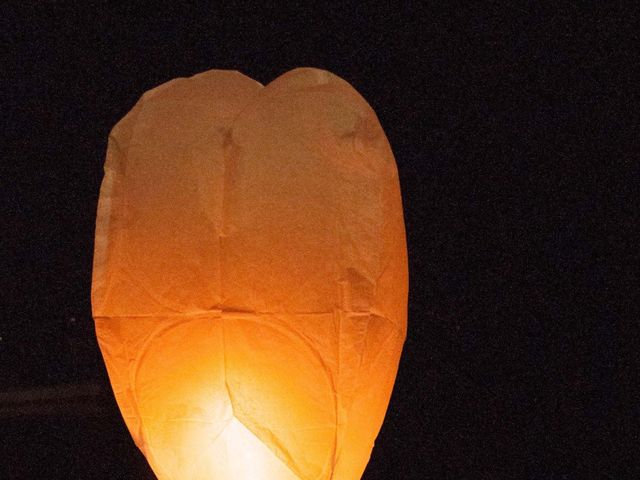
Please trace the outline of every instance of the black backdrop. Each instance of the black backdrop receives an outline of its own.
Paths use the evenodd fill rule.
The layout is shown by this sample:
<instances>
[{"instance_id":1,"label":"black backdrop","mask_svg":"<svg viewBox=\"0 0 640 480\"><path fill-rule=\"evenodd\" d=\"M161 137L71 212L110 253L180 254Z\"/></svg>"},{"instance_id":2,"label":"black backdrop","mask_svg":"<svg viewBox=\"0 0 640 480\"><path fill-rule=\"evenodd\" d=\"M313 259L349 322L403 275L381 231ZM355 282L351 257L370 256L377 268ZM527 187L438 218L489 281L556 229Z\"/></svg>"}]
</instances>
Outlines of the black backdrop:
<instances>
[{"instance_id":1,"label":"black backdrop","mask_svg":"<svg viewBox=\"0 0 640 480\"><path fill-rule=\"evenodd\" d=\"M370 102L384 127L396 157L402 187L410 265L409 331L392 400L364 479L638 478L638 415L631 394L637 371L637 327L623 318L637 311L637 273L629 267L638 256L625 236L638 221L629 198L637 182L638 106L632 87L638 80L637 58L630 47L638 41L637 14L616 4L529 6L507 3L407 2L403 6L327 5L282 10L278 5L214 6L196 11L172 6L107 7L105 2L71 8L72 2L51 2L45 6L1 7L2 114L0 391L60 385L91 384L109 388L94 336L89 297L95 214L108 132L144 91L175 77L191 75L211 68L236 69L264 83L297 66L323 67L346 79ZM109 391L91 402L102 402L97 414L73 408L0 416L0 479L153 479L126 431Z\"/></svg>"}]
</instances>

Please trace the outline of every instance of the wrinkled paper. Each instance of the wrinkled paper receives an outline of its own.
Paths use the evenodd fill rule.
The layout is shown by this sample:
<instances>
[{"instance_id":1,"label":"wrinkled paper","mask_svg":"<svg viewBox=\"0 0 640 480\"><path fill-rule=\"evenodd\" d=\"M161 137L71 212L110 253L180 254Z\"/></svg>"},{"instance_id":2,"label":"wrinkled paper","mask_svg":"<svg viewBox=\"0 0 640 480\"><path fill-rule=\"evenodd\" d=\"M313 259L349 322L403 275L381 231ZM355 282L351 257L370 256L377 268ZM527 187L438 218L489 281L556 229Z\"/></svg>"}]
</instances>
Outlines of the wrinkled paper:
<instances>
[{"instance_id":1,"label":"wrinkled paper","mask_svg":"<svg viewBox=\"0 0 640 480\"><path fill-rule=\"evenodd\" d=\"M98 340L121 412L135 441L160 479L353 480L361 478L387 408L406 331L408 274L402 206L396 166L389 144L372 109L347 82L325 71L303 67L289 72L265 86L235 71L212 70L192 77L173 80L145 93L132 110L116 125L110 135L97 215L92 301Z\"/></svg>"}]
</instances>

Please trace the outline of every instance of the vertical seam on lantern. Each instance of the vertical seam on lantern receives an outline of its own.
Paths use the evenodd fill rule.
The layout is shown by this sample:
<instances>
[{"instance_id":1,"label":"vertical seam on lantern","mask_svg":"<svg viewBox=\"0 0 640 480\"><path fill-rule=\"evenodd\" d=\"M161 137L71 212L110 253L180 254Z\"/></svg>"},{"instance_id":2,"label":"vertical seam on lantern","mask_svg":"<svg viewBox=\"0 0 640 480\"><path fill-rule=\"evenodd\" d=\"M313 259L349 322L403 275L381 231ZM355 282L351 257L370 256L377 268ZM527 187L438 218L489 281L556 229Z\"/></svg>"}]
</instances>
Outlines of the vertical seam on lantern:
<instances>
[{"instance_id":1,"label":"vertical seam on lantern","mask_svg":"<svg viewBox=\"0 0 640 480\"><path fill-rule=\"evenodd\" d=\"M333 479L338 458L338 442L339 438L340 408L337 390L340 386L341 378L341 366L342 354L341 350L342 338L342 322L343 310L341 309L334 310L334 314L337 318L338 339L337 350L337 357L336 378L333 383L334 411L335 418L334 437L331 468L329 480ZM349 287L343 282L340 283L342 297L343 309L345 305L345 300L348 295L346 291Z\"/></svg>"},{"instance_id":2,"label":"vertical seam on lantern","mask_svg":"<svg viewBox=\"0 0 640 480\"><path fill-rule=\"evenodd\" d=\"M228 382L228 362L227 353L226 330L226 326L225 317L224 313L221 313L219 318L221 323L222 335L224 370L224 383L233 419L236 418L235 408L233 402L232 398L231 389Z\"/></svg>"},{"instance_id":3,"label":"vertical seam on lantern","mask_svg":"<svg viewBox=\"0 0 640 480\"><path fill-rule=\"evenodd\" d=\"M92 299L93 309L95 312L95 305L100 304L102 312L106 299L105 292L107 287L106 283L107 279L106 269L108 264L107 257L109 249L109 229L112 224L111 217L112 213L113 193L116 174L113 168L104 166L104 176L100 190L100 196L97 209L97 221L96 221L92 280L93 284L92 293ZM114 137L110 137L109 141L113 142L114 148L119 149L117 142ZM95 287L99 285L99 289Z\"/></svg>"},{"instance_id":4,"label":"vertical seam on lantern","mask_svg":"<svg viewBox=\"0 0 640 480\"><path fill-rule=\"evenodd\" d=\"M120 177L125 177L126 164L128 161L131 142L134 136L139 117L142 111L144 104L142 96L135 105L140 107L139 108L133 120L132 131L128 139L126 149L122 149L124 160L119 163ZM112 241L112 251L117 252L120 244L123 230L122 225L124 222L124 215L120 217L120 224L116 230L115 235ZM106 304L109 297L113 289L113 282L111 278L109 278L108 283L105 287L104 292L104 303ZM126 189L122 188L120 193L122 205L126 205ZM111 215L113 208L113 201L114 197L112 196L111 198L109 215L110 225L114 225L111 221ZM114 170L114 178L111 191L112 193L116 186L116 180L115 176L116 172ZM113 275L112 271L109 277Z\"/></svg>"},{"instance_id":5,"label":"vertical seam on lantern","mask_svg":"<svg viewBox=\"0 0 640 480\"><path fill-rule=\"evenodd\" d=\"M337 370L336 374L337 384L334 383L334 398L335 420L335 429L334 444L333 459L331 475L329 480L333 479L341 448L338 445L340 437L339 430L342 410L338 396L337 389L341 386L342 364L342 352L343 316L350 310L351 300L351 293L350 284L347 280L338 281L340 300L340 308L333 311L337 318L338 339L337 352Z\"/></svg>"},{"instance_id":6,"label":"vertical seam on lantern","mask_svg":"<svg viewBox=\"0 0 640 480\"><path fill-rule=\"evenodd\" d=\"M102 303L106 305L112 290L113 282L111 278L113 270L109 262L106 257L108 254L108 244L104 246L104 257L99 259L105 264L101 269L101 273L104 277L103 294ZM113 204L115 197L115 192L118 182L116 178L122 174L113 169L111 182L109 190L109 209L104 216L107 221L105 236L108 242L109 233L109 229L112 228L114 223L112 218ZM121 229L121 225L116 227L116 234L112 241L112 250L117 251ZM113 138L117 149L120 150L121 155L125 157L125 161L128 154L128 143L127 145L126 152L119 146L119 142L115 140L115 134ZM103 218L100 214L102 204L99 201L98 216L100 223ZM120 172L125 162L121 161L119 166Z\"/></svg>"},{"instance_id":7,"label":"vertical seam on lantern","mask_svg":"<svg viewBox=\"0 0 640 480\"><path fill-rule=\"evenodd\" d=\"M227 187L229 170L228 165L230 161L229 157L232 140L232 126L224 134L222 154L222 180L220 183L220 218L218 238L218 245L219 249L218 256L218 264L219 286L218 296L221 310L223 307L226 299L223 297L224 287L224 267L223 257L224 243L223 239L227 234L227 217L226 213L228 206L228 201L227 197L228 189Z\"/></svg>"}]
</instances>

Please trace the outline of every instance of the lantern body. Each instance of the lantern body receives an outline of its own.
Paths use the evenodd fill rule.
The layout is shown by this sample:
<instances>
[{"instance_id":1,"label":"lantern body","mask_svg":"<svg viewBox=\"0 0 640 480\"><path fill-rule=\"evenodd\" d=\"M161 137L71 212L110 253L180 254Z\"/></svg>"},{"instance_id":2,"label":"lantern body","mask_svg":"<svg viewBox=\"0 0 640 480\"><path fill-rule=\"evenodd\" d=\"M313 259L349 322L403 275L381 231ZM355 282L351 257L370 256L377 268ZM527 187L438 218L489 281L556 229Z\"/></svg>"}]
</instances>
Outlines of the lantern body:
<instances>
[{"instance_id":1,"label":"lantern body","mask_svg":"<svg viewBox=\"0 0 640 480\"><path fill-rule=\"evenodd\" d=\"M386 411L406 331L407 263L401 199L395 161L375 113L349 84L328 72L307 68L289 71L265 87L236 72L214 70L186 79L176 79L146 93L110 135L97 219L92 297L97 336L118 404L132 436L161 480L353 480L361 478Z\"/></svg>"}]
</instances>

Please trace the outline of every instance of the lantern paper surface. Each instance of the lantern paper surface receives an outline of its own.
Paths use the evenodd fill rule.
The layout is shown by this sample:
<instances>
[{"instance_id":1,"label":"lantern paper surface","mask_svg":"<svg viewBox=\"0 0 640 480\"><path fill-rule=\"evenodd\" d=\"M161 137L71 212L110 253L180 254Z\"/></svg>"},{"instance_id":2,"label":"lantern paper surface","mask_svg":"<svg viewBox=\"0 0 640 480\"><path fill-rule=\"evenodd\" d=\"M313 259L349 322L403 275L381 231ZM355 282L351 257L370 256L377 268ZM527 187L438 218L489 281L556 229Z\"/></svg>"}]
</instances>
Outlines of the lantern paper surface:
<instances>
[{"instance_id":1,"label":"lantern paper surface","mask_svg":"<svg viewBox=\"0 0 640 480\"><path fill-rule=\"evenodd\" d=\"M189 78L170 81L148 92L114 128L110 136L98 211L92 291L93 312L99 343L121 412L135 441L161 480L355 480L361 478L387 408L405 335L408 275L402 207L395 159L373 110L347 82L325 71L303 67L287 73L265 86L237 72L213 70Z\"/></svg>"}]
</instances>

